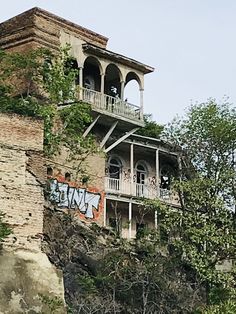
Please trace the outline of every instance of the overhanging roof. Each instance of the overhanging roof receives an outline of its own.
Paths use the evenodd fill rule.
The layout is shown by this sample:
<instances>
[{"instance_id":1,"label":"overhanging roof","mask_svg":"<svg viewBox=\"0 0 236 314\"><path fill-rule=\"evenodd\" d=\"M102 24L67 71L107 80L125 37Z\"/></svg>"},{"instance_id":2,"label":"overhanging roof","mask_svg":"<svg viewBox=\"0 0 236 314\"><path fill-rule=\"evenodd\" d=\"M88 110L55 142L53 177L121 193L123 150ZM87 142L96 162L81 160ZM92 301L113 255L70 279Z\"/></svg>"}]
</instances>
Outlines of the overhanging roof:
<instances>
[{"instance_id":1,"label":"overhanging roof","mask_svg":"<svg viewBox=\"0 0 236 314\"><path fill-rule=\"evenodd\" d=\"M87 52L99 57L103 57L112 61L118 62L122 64L124 64L136 69L145 74L146 74L150 73L154 71L154 68L152 67L135 60L109 50L105 49L86 43L84 44L83 45L83 52Z\"/></svg>"}]
</instances>

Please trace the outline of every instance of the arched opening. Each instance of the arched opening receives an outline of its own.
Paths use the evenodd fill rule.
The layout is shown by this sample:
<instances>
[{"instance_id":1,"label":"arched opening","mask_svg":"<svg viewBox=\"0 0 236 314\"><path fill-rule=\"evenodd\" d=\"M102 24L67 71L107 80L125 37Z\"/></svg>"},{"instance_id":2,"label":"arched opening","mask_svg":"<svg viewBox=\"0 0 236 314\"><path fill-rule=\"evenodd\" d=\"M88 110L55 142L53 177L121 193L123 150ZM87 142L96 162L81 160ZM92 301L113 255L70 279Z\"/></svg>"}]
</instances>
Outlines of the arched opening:
<instances>
[{"instance_id":1,"label":"arched opening","mask_svg":"<svg viewBox=\"0 0 236 314\"><path fill-rule=\"evenodd\" d=\"M140 95L139 91L141 86L140 80L136 73L132 72L129 72L126 77L125 84L124 95L124 99L128 102L132 104L139 105L140 101Z\"/></svg>"},{"instance_id":2,"label":"arched opening","mask_svg":"<svg viewBox=\"0 0 236 314\"><path fill-rule=\"evenodd\" d=\"M112 190L116 190L116 191L120 190L121 183L122 169L122 164L119 158L113 156L112 158L111 156L108 162L108 188Z\"/></svg>"},{"instance_id":3,"label":"arched opening","mask_svg":"<svg viewBox=\"0 0 236 314\"><path fill-rule=\"evenodd\" d=\"M71 181L71 173L67 172L65 174L65 180L67 181Z\"/></svg>"},{"instance_id":4,"label":"arched opening","mask_svg":"<svg viewBox=\"0 0 236 314\"><path fill-rule=\"evenodd\" d=\"M64 71L65 75L68 75L72 70L76 71L75 78L75 84L78 85L79 85L79 72L77 60L71 57L69 58L65 61L64 67Z\"/></svg>"},{"instance_id":5,"label":"arched opening","mask_svg":"<svg viewBox=\"0 0 236 314\"><path fill-rule=\"evenodd\" d=\"M121 78L121 74L119 69L116 65L112 64L109 64L106 69L105 75L105 79L104 92L106 94L113 97L121 97L121 82L120 84Z\"/></svg>"},{"instance_id":6,"label":"arched opening","mask_svg":"<svg viewBox=\"0 0 236 314\"><path fill-rule=\"evenodd\" d=\"M84 63L83 76L83 87L96 91L100 91L101 85L100 66L100 64L96 58L90 56L89 58L88 56Z\"/></svg>"},{"instance_id":7,"label":"arched opening","mask_svg":"<svg viewBox=\"0 0 236 314\"><path fill-rule=\"evenodd\" d=\"M144 162L139 161L136 165L135 169L136 175L135 173L136 189L136 196L141 197L146 197L147 195L147 188L146 181L147 183L148 173L147 168Z\"/></svg>"},{"instance_id":8,"label":"arched opening","mask_svg":"<svg viewBox=\"0 0 236 314\"><path fill-rule=\"evenodd\" d=\"M109 160L108 165L108 173L109 177L115 179L119 179L121 178L122 170L122 164L119 158L115 157L111 157Z\"/></svg>"},{"instance_id":9,"label":"arched opening","mask_svg":"<svg viewBox=\"0 0 236 314\"><path fill-rule=\"evenodd\" d=\"M146 183L148 175L148 173L146 165L142 162L138 162L136 166L136 183L144 185Z\"/></svg>"},{"instance_id":10,"label":"arched opening","mask_svg":"<svg viewBox=\"0 0 236 314\"><path fill-rule=\"evenodd\" d=\"M47 168L47 176L53 176L53 168L49 166Z\"/></svg>"}]
</instances>

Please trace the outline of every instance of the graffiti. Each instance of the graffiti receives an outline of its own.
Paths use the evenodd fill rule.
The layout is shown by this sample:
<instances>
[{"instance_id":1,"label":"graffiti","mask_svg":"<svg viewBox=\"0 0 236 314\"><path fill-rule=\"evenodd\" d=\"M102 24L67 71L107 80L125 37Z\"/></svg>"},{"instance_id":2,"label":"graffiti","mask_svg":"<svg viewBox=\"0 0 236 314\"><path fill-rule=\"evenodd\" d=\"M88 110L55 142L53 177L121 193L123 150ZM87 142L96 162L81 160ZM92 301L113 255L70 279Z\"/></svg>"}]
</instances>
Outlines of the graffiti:
<instances>
[{"instance_id":1,"label":"graffiti","mask_svg":"<svg viewBox=\"0 0 236 314\"><path fill-rule=\"evenodd\" d=\"M49 198L51 202L56 203L58 207L76 210L78 210L83 217L93 219L97 219L99 214L102 209L103 205L103 194L96 191L96 189L91 189L79 187L74 183L64 181L56 179L49 179L49 187L50 191Z\"/></svg>"}]
</instances>

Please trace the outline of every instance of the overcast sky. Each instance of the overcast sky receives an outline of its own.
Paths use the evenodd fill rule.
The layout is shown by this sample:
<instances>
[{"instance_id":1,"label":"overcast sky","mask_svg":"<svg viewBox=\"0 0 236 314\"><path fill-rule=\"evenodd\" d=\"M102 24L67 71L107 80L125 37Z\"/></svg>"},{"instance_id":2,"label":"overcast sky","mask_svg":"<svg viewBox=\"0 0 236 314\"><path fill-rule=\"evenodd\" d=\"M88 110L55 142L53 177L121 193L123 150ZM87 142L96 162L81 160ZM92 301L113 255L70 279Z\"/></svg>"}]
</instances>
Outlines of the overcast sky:
<instances>
[{"instance_id":1,"label":"overcast sky","mask_svg":"<svg viewBox=\"0 0 236 314\"><path fill-rule=\"evenodd\" d=\"M154 119L161 123L167 123L177 114L182 115L185 108L189 106L191 102L202 102L211 97L221 100L224 95L229 96L232 103L236 104L236 42L235 38L236 26L236 0L100 0L7 0L1 5L0 18L1 22L35 6L40 7L64 18L102 34L109 38L108 49L120 53L154 67L156 72L145 76L144 108L147 113L152 113ZM131 97L135 101L133 93Z\"/></svg>"}]
</instances>

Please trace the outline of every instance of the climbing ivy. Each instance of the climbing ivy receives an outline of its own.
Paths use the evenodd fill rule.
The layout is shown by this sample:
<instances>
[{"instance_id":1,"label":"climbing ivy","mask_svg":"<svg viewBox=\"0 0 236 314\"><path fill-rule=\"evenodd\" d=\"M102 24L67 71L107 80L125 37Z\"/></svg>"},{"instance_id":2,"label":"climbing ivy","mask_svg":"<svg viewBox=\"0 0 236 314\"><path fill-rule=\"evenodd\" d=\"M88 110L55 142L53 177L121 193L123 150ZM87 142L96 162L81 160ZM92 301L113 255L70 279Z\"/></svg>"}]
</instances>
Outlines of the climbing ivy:
<instances>
[{"instance_id":1,"label":"climbing ivy","mask_svg":"<svg viewBox=\"0 0 236 314\"><path fill-rule=\"evenodd\" d=\"M4 51L0 50L0 112L13 113L42 118L44 122L44 149L46 156L50 157L58 153L63 146L69 149L71 158L76 155L94 151L97 149L93 139L90 135L85 138L82 136L85 129L91 121L91 109L89 105L78 100L78 89L75 84L78 74L78 70L73 68L73 60L69 53L70 47L66 46L60 50L56 55L50 51L42 48L22 53L8 53Z\"/></svg>"}]
</instances>

